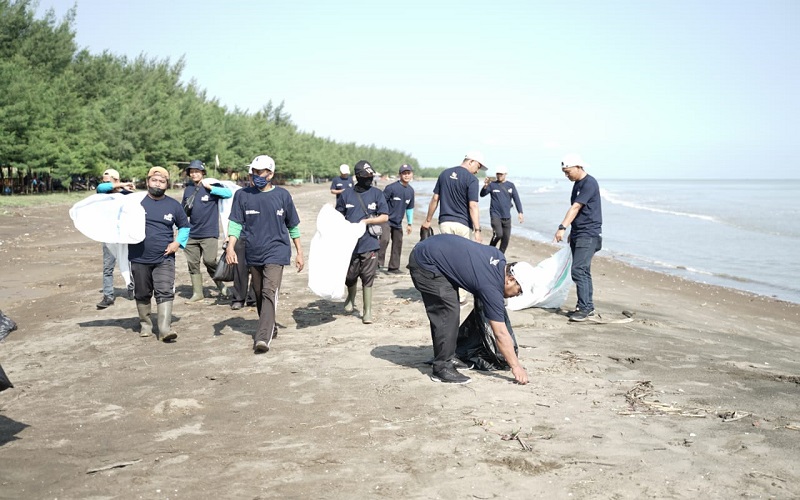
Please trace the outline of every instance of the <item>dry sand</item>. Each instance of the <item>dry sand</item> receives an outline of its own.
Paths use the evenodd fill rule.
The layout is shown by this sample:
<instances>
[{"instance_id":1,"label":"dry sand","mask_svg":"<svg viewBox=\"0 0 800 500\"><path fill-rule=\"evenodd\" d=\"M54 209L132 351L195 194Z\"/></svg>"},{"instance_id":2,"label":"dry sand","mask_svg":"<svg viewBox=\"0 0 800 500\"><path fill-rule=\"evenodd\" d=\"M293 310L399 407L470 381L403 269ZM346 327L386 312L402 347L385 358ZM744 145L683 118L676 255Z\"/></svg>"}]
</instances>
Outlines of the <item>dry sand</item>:
<instances>
[{"instance_id":1,"label":"dry sand","mask_svg":"<svg viewBox=\"0 0 800 500\"><path fill-rule=\"evenodd\" d=\"M217 299L207 278L205 304L185 305L190 289L185 259L179 252L173 326L180 336L174 345L138 337L135 303L118 296L115 306L99 311L102 266L101 247L73 229L65 207L13 209L0 217L0 308L20 325L0 346L0 362L17 388L0 393L0 498L568 498L800 498L800 306L639 270L600 256L595 259L595 302L604 318L620 317L624 309L635 314L627 324L573 324L556 311L533 309L510 313L531 382L528 386L515 385L507 372L469 372L474 381L465 387L436 384L428 379L431 345L425 311L408 275L378 277L375 289L375 324L363 325L358 315L344 315L341 304L317 298L307 288L307 272L286 268L279 306L280 334L267 355L254 356L251 347L257 316L253 307L235 311ZM291 188L302 219L303 245L307 256L318 209L332 198L325 186ZM553 253L554 247L513 238L508 258L535 263ZM406 240L405 256L419 237L414 234ZM122 279L116 275L117 293L123 293ZM574 290L564 308L575 303Z\"/></svg>"}]
</instances>

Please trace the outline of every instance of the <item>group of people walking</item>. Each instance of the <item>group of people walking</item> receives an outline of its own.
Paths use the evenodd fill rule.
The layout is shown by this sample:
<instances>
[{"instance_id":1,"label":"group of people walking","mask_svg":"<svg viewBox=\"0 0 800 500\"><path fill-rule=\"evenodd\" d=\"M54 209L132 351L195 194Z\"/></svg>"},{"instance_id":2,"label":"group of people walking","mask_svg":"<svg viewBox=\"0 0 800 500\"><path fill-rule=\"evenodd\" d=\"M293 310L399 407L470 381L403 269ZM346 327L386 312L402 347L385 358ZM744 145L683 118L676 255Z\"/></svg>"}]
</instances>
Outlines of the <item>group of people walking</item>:
<instances>
[{"instance_id":1,"label":"group of people walking","mask_svg":"<svg viewBox=\"0 0 800 500\"><path fill-rule=\"evenodd\" d=\"M192 285L192 294L187 303L199 302L204 298L201 262L212 278L217 268L217 241L220 233L218 203L233 196L226 236L225 262L239 270L230 307L240 309L247 296L247 273L251 279L259 320L253 341L254 353L267 352L276 333L277 302L285 266L290 266L293 246L297 271L302 271L305 263L300 237L300 220L290 192L273 184L276 163L268 155L259 155L248 166L252 186L234 191L205 179L205 166L196 159L185 170L192 183L185 188L182 204L165 195L170 173L160 167L151 168L147 177L147 194L142 201L146 216L144 241L128 246L133 282L128 294L136 300L142 337L152 335L151 298L156 298L158 336L165 342L175 341L177 334L170 328L175 279L175 252L184 247ZM529 380L517 357L507 323L504 299L533 292L532 266L524 262L507 262L505 255L511 232L511 207L516 209L520 224L524 221L523 208L515 185L506 179L506 167L495 168L496 179L486 179L482 188L475 174L488 169L482 153L475 151L466 154L460 165L445 170L438 176L421 230L429 231L437 208L439 234L418 242L410 253L407 266L415 288L420 292L430 324L434 355L432 381L462 384L471 380L456 369L463 365L455 357L463 290L479 300L500 351L518 383L525 384ZM357 161L351 178L349 165L340 165L340 175L331 182L331 193L336 196L335 208L347 221L368 226L352 252L345 279L347 294L343 311L354 312L359 281L362 289L362 323L372 324L372 289L379 270L400 275L403 236L412 233L414 204L413 167L404 164L399 168L398 179L381 190L374 186L376 171L369 161ZM553 237L561 242L569 225L572 229L568 239L573 253L573 275L579 299L570 319L581 322L594 315L590 259L602 247L600 195L597 181L585 171L586 165L578 155L568 155L561 163L562 172L574 183L570 207ZM493 234L488 246L483 244L478 203L480 196L491 196L490 217ZM108 169L97 193L131 193L133 185L120 182L117 171ZM113 260L107 258L104 246L104 295L98 309L113 305ZM223 282L215 282L221 297L229 293ZM391 243L387 267L383 267Z\"/></svg>"}]
</instances>

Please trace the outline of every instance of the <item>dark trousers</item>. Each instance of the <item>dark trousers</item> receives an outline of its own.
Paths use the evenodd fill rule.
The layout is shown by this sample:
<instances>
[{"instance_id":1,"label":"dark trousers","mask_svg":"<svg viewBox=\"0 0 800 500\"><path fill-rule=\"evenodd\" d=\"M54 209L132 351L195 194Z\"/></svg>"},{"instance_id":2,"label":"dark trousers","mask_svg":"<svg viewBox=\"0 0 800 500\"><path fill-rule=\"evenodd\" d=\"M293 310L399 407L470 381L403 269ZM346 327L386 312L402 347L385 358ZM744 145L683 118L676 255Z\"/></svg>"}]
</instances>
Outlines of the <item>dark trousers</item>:
<instances>
[{"instance_id":1,"label":"dark trousers","mask_svg":"<svg viewBox=\"0 0 800 500\"><path fill-rule=\"evenodd\" d=\"M388 271L399 270L402 250L403 238L403 227L395 228L390 227L386 222L383 226L383 232L380 241L380 249L378 255L378 264L383 268L385 260L386 252L391 240L391 250L388 265Z\"/></svg>"},{"instance_id":2,"label":"dark trousers","mask_svg":"<svg viewBox=\"0 0 800 500\"><path fill-rule=\"evenodd\" d=\"M201 260L210 276L213 277L216 271L218 260L217 252L218 252L218 238L209 238L197 239L189 238L184 249L184 254L187 260L188 268L190 274L201 274Z\"/></svg>"},{"instance_id":3,"label":"dark trousers","mask_svg":"<svg viewBox=\"0 0 800 500\"><path fill-rule=\"evenodd\" d=\"M572 278L576 286L577 296L577 308L583 311L589 312L594 310L593 295L593 286L591 272L591 262L594 254L602 248L602 237L599 236L595 237L586 237L570 238L570 243L573 259L571 271Z\"/></svg>"},{"instance_id":4,"label":"dark trousers","mask_svg":"<svg viewBox=\"0 0 800 500\"><path fill-rule=\"evenodd\" d=\"M360 254L352 254L351 260L346 277L345 284L348 287L356 285L360 277L363 288L367 288L372 287L377 271L378 266L377 259L377 254L374 250Z\"/></svg>"},{"instance_id":5,"label":"dark trousers","mask_svg":"<svg viewBox=\"0 0 800 500\"><path fill-rule=\"evenodd\" d=\"M231 292L231 302L237 303L251 303L256 302L255 294L252 282L248 285L250 274L246 261L245 251L246 249L246 239L241 238L237 240L235 247L235 252L237 256L238 263L234 270L234 286Z\"/></svg>"},{"instance_id":6,"label":"dark trousers","mask_svg":"<svg viewBox=\"0 0 800 500\"><path fill-rule=\"evenodd\" d=\"M251 266L250 270L256 295L256 302L259 319L257 331L254 337L254 342L264 341L269 345L271 341L275 327L278 296L283 274L283 265L268 264L261 266Z\"/></svg>"},{"instance_id":7,"label":"dark trousers","mask_svg":"<svg viewBox=\"0 0 800 500\"><path fill-rule=\"evenodd\" d=\"M427 316L429 320L434 354L433 369L434 373L443 369L449 365L451 359L455 356L460 320L460 308L457 288L442 275L420 268L416 262L412 251L408 266L414 286L421 293Z\"/></svg>"},{"instance_id":8,"label":"dark trousers","mask_svg":"<svg viewBox=\"0 0 800 500\"><path fill-rule=\"evenodd\" d=\"M493 230L493 236L489 244L496 247L497 243L500 242L499 250L504 254L509 244L511 232L511 219L491 218L491 226Z\"/></svg>"},{"instance_id":9,"label":"dark trousers","mask_svg":"<svg viewBox=\"0 0 800 500\"><path fill-rule=\"evenodd\" d=\"M133 280L135 293L135 299L137 302L148 303L154 295L157 304L174 301L175 263L175 258L165 258L161 263L155 264L131 263L131 272Z\"/></svg>"}]
</instances>

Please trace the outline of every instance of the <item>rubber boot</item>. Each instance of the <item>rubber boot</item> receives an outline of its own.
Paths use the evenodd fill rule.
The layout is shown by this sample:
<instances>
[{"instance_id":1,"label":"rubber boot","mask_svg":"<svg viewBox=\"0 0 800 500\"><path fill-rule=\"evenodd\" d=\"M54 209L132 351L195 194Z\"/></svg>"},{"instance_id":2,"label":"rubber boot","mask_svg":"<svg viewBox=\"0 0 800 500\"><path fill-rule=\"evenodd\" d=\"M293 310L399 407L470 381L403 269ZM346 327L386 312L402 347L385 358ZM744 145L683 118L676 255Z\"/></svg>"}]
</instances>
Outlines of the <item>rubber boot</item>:
<instances>
[{"instance_id":1,"label":"rubber boot","mask_svg":"<svg viewBox=\"0 0 800 500\"><path fill-rule=\"evenodd\" d=\"M357 291L357 284L348 287L348 292L346 301L344 307L345 312L350 313L354 310L355 299Z\"/></svg>"},{"instance_id":2,"label":"rubber boot","mask_svg":"<svg viewBox=\"0 0 800 500\"><path fill-rule=\"evenodd\" d=\"M149 337L152 333L152 320L150 315L151 313L151 303L148 301L147 303L139 302L137 300L136 304L139 316L140 328L140 337Z\"/></svg>"},{"instance_id":3,"label":"rubber boot","mask_svg":"<svg viewBox=\"0 0 800 500\"><path fill-rule=\"evenodd\" d=\"M216 286L219 292L220 297L223 298L227 298L228 296L228 289L224 282L220 281L215 281Z\"/></svg>"},{"instance_id":4,"label":"rubber boot","mask_svg":"<svg viewBox=\"0 0 800 500\"><path fill-rule=\"evenodd\" d=\"M362 289L363 297L363 306L362 323L367 324L373 323L372 318L372 313L371 309L372 303L372 299L373 287L366 287Z\"/></svg>"},{"instance_id":5,"label":"rubber boot","mask_svg":"<svg viewBox=\"0 0 800 500\"><path fill-rule=\"evenodd\" d=\"M192 285L193 295L185 302L190 303L202 301L204 299L203 290L203 278L201 274L190 274L190 277Z\"/></svg>"},{"instance_id":6,"label":"rubber boot","mask_svg":"<svg viewBox=\"0 0 800 500\"><path fill-rule=\"evenodd\" d=\"M164 342L169 342L174 340L177 338L177 334L171 330L171 318L173 305L172 301L157 303L157 319L160 339Z\"/></svg>"}]
</instances>

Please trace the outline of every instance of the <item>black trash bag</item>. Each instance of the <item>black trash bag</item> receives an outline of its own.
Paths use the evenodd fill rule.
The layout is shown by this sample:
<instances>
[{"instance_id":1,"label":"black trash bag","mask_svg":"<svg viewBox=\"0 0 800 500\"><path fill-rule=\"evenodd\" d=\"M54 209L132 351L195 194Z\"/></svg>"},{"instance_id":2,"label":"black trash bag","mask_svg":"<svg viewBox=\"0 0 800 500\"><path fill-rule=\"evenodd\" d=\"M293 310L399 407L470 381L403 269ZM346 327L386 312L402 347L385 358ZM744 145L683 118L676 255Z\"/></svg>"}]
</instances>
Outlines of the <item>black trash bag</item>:
<instances>
[{"instance_id":1,"label":"black trash bag","mask_svg":"<svg viewBox=\"0 0 800 500\"><path fill-rule=\"evenodd\" d=\"M229 282L234 281L234 276L236 265L229 265L226 260L226 250L228 246L228 241L226 240L223 244L222 249L222 253L218 261L217 267L213 277L214 282L215 281Z\"/></svg>"},{"instance_id":2,"label":"black trash bag","mask_svg":"<svg viewBox=\"0 0 800 500\"><path fill-rule=\"evenodd\" d=\"M3 370L1 364L0 366L0 392L1 392L7 389L12 388L14 387Z\"/></svg>"},{"instance_id":3,"label":"black trash bag","mask_svg":"<svg viewBox=\"0 0 800 500\"><path fill-rule=\"evenodd\" d=\"M0 341L4 339L12 331L17 330L17 324L10 318L4 314L0 310Z\"/></svg>"},{"instance_id":4,"label":"black trash bag","mask_svg":"<svg viewBox=\"0 0 800 500\"><path fill-rule=\"evenodd\" d=\"M433 228L431 227L427 228L423 227L420 227L420 241L421 241L435 234Z\"/></svg>"},{"instance_id":5,"label":"black trash bag","mask_svg":"<svg viewBox=\"0 0 800 500\"><path fill-rule=\"evenodd\" d=\"M498 350L495 338L488 320L485 318L481 301L475 297L473 310L460 326L457 340L456 357L468 364L474 364L474 369L485 371L508 370L509 366L504 357ZM504 318L506 326L513 342L514 352L518 355L518 345L507 313L504 308Z\"/></svg>"}]
</instances>

